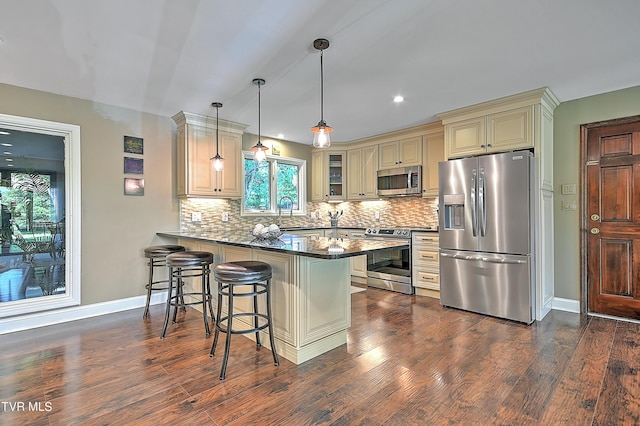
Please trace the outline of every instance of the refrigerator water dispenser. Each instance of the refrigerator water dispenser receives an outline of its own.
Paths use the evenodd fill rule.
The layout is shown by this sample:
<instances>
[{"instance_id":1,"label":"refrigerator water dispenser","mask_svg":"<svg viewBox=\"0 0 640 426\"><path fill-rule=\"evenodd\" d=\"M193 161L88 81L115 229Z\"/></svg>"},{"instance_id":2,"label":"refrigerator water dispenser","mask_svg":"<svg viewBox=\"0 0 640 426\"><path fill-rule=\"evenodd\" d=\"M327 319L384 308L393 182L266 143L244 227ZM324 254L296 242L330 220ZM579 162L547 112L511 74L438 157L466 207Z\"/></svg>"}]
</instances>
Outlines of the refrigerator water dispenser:
<instances>
[{"instance_id":1,"label":"refrigerator water dispenser","mask_svg":"<svg viewBox=\"0 0 640 426\"><path fill-rule=\"evenodd\" d=\"M444 229L464 229L465 220L464 215L464 194L444 194Z\"/></svg>"}]
</instances>

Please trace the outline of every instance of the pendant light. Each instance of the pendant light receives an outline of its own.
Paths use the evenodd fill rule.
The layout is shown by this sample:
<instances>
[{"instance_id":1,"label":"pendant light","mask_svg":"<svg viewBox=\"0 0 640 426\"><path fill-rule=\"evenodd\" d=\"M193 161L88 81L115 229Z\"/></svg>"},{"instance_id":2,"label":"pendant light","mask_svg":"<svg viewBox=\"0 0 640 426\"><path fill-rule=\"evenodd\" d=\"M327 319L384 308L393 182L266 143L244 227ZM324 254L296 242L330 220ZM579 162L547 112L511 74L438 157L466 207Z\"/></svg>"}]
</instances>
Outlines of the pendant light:
<instances>
[{"instance_id":1,"label":"pendant light","mask_svg":"<svg viewBox=\"0 0 640 426\"><path fill-rule=\"evenodd\" d=\"M218 102L212 102L212 107L216 108L216 155L209 160L213 160L213 167L215 171L222 171L224 166L224 160L219 154L219 108L223 106L223 104Z\"/></svg>"},{"instance_id":2,"label":"pendant light","mask_svg":"<svg viewBox=\"0 0 640 426\"><path fill-rule=\"evenodd\" d=\"M330 44L327 39L316 39L313 43L314 48L321 51L321 119L316 126L311 128L312 132L314 133L313 146L319 148L325 148L330 146L330 138L329 133L333 131L332 127L328 126L324 120L323 113L324 109L323 100L323 51L328 48Z\"/></svg>"},{"instance_id":3,"label":"pendant light","mask_svg":"<svg viewBox=\"0 0 640 426\"><path fill-rule=\"evenodd\" d=\"M269 149L261 143L261 125L260 118L261 98L261 94L260 87L265 84L265 80L260 78L256 78L251 82L258 86L258 141L256 145L251 148L254 154L254 160L258 162L264 161L266 158L266 151Z\"/></svg>"}]
</instances>

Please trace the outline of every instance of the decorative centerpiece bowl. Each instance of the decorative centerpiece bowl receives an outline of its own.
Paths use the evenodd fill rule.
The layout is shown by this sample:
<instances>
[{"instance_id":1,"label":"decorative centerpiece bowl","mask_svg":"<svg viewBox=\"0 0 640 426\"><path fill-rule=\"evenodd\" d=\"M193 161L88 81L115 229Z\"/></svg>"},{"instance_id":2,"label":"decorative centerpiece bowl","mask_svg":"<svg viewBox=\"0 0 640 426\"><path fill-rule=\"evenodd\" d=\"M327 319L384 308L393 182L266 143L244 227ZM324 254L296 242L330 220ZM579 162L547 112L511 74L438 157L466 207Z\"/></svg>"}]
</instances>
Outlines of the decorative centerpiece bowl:
<instances>
[{"instance_id":1,"label":"decorative centerpiece bowl","mask_svg":"<svg viewBox=\"0 0 640 426\"><path fill-rule=\"evenodd\" d=\"M263 242L267 242L276 241L283 234L277 225L273 224L266 227L261 224L257 224L254 228L250 233L254 238L254 241Z\"/></svg>"}]
</instances>

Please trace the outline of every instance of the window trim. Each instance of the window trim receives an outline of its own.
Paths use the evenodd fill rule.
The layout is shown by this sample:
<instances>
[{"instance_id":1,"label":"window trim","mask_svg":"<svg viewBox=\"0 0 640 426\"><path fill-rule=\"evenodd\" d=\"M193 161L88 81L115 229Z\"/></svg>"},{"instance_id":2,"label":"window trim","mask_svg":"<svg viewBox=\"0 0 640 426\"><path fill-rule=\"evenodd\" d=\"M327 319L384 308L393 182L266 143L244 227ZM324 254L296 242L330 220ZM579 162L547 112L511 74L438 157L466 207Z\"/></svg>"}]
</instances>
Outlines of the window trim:
<instances>
[{"instance_id":1,"label":"window trim","mask_svg":"<svg viewBox=\"0 0 640 426\"><path fill-rule=\"evenodd\" d=\"M299 190L299 208L293 211L294 216L307 216L307 208L306 189L307 185L306 160L302 159L286 157L271 155L267 155L265 161L269 161L271 168L271 178L272 182L270 192L270 204L274 208L267 210L245 210L244 206L245 204L244 199L245 195L244 191L245 173L244 161L248 159L253 159L253 152L242 150L242 196L240 206L240 213L241 217L261 216L278 216L277 200L276 171L278 163L289 164L299 166L298 188Z\"/></svg>"}]
</instances>

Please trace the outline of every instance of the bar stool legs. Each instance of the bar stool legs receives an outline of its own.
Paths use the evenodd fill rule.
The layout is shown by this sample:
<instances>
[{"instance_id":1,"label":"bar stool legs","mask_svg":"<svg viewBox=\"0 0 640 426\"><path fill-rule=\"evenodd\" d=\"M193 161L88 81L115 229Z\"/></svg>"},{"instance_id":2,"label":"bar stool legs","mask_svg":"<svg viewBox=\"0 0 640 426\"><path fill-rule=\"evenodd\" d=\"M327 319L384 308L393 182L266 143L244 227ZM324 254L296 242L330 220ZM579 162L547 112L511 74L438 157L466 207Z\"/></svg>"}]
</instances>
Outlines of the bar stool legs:
<instances>
[{"instance_id":1,"label":"bar stool legs","mask_svg":"<svg viewBox=\"0 0 640 426\"><path fill-rule=\"evenodd\" d=\"M147 318L149 315L149 310L152 292L159 290L167 290L168 288L169 279L165 280L155 280L154 270L166 266L166 256L172 253L186 251L185 247L178 245L159 245L145 248L144 253L145 257L148 259L148 281L145 286L146 290L146 302L143 314L143 318Z\"/></svg>"},{"instance_id":2,"label":"bar stool legs","mask_svg":"<svg viewBox=\"0 0 640 426\"><path fill-rule=\"evenodd\" d=\"M210 332L207 309L215 323L215 318L212 303L212 296L210 286L210 266L213 262L213 256L210 252L194 251L184 251L186 252L174 253L166 257L166 263L169 268L169 277L171 285L169 286L167 299L163 329L160 337L165 338L172 306L174 307L172 322L175 324L177 320L177 315L178 307L185 311L185 307L191 305L201 305L206 336L210 337ZM184 288L184 279L201 277L201 291L198 293L193 292L189 293L185 293ZM189 302L185 302L185 296L197 296L200 300ZM174 287L176 291L176 295L172 295Z\"/></svg>"},{"instance_id":3,"label":"bar stool legs","mask_svg":"<svg viewBox=\"0 0 640 426\"><path fill-rule=\"evenodd\" d=\"M214 356L218 341L220 332L226 333L225 346L220 376L220 380L225 380L232 334L244 334L255 333L256 343L256 350L261 348L260 330L268 329L272 353L275 367L280 364L275 345L271 307L271 266L263 262L247 261L239 262L230 262L217 265L214 269L214 277L218 284L217 307L217 321L215 327L214 340L211 349L210 356ZM253 297L253 312L233 313L234 297ZM253 328L246 330L233 329L234 319L239 317L253 317ZM258 312L258 297L261 293L266 295L266 314ZM228 312L226 317L222 317L222 310L223 296L227 297ZM252 292L237 292L235 287L252 285Z\"/></svg>"}]
</instances>

